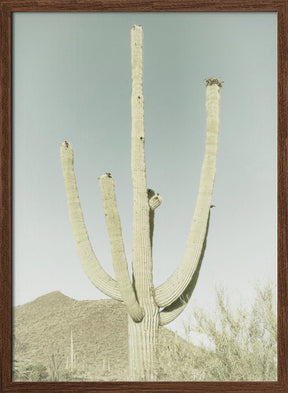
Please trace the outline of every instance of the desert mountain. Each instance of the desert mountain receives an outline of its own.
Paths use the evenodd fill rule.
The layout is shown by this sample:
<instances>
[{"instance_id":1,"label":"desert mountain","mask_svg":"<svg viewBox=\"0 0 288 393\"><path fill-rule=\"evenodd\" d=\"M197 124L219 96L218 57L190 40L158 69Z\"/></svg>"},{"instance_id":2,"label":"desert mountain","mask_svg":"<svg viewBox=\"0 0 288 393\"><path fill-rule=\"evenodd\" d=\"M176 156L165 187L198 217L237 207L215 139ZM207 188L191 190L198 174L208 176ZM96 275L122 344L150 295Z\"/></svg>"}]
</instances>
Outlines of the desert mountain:
<instances>
[{"instance_id":1,"label":"desert mountain","mask_svg":"<svg viewBox=\"0 0 288 393\"><path fill-rule=\"evenodd\" d=\"M128 344L127 313L124 305L114 300L89 300L79 301L66 296L59 292L52 292L24 305L16 306L13 311L13 339L14 349L13 353L14 367L18 373L18 380L25 380L25 370L28 368L31 381L31 370L37 369L46 370L46 378L51 380L126 380L128 373ZM160 370L159 375L160 380L189 380L189 371L195 367L195 357L199 359L203 358L203 350L196 347L166 328L161 328L159 347Z\"/></svg>"}]
</instances>

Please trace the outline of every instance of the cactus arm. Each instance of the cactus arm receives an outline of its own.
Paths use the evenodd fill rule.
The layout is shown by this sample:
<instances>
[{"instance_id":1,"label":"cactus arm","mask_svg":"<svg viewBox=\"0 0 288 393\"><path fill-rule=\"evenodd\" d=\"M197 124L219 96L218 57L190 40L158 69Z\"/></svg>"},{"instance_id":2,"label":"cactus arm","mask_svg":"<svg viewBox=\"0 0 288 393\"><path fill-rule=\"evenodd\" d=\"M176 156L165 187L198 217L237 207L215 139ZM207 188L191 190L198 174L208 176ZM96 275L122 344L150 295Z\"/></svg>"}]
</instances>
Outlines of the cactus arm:
<instances>
[{"instance_id":1,"label":"cactus arm","mask_svg":"<svg viewBox=\"0 0 288 393\"><path fill-rule=\"evenodd\" d=\"M155 192L151 189L149 189L147 190L148 194L149 205L150 209L149 214L150 234L150 237L151 249L153 249L153 243L154 225L155 209L160 206L161 202L162 204L162 199L158 193L156 195Z\"/></svg>"},{"instance_id":2,"label":"cactus arm","mask_svg":"<svg viewBox=\"0 0 288 393\"><path fill-rule=\"evenodd\" d=\"M193 275L192 279L180 297L177 299L170 305L166 307L160 312L159 323L162 326L166 325L174 320L183 312L187 305L194 291L199 275L202 264L202 262L205 252L206 248L210 217L210 212L209 214L208 221L207 225L205 238L200 258L196 269Z\"/></svg>"},{"instance_id":3,"label":"cactus arm","mask_svg":"<svg viewBox=\"0 0 288 393\"><path fill-rule=\"evenodd\" d=\"M85 224L79 198L74 170L74 157L73 148L71 144L65 141L61 145L61 157L62 169L68 204L70 219L78 254L83 268L90 281L101 291L112 298L118 300L122 300L119 288L118 283L105 272L95 255L91 245Z\"/></svg>"},{"instance_id":4,"label":"cactus arm","mask_svg":"<svg viewBox=\"0 0 288 393\"><path fill-rule=\"evenodd\" d=\"M150 238L151 250L153 250L153 244L154 226L154 220L155 212L153 208L152 210L150 206L149 215L149 220L150 234ZM152 189L148 189L147 192L148 196L148 200L150 200L155 194L155 193Z\"/></svg>"},{"instance_id":5,"label":"cactus arm","mask_svg":"<svg viewBox=\"0 0 288 393\"><path fill-rule=\"evenodd\" d=\"M117 206L114 181L110 173L109 174L105 174L100 177L100 186L102 199L110 242L112 258L116 279L118 283L122 299L126 306L129 314L135 322L139 322L144 318L144 313L137 300L134 289L132 286L129 274L126 256L123 241L120 219Z\"/></svg>"},{"instance_id":6,"label":"cactus arm","mask_svg":"<svg viewBox=\"0 0 288 393\"><path fill-rule=\"evenodd\" d=\"M195 210L185 250L184 255L178 267L166 281L155 289L155 300L159 307L166 307L172 304L179 298L191 281L196 270L200 259L204 241L209 214L216 171L216 160L218 144L219 126L219 112L220 90L222 83L217 79L206 79L207 86L206 89L206 111L207 115L206 130L206 145L203 165L202 166L198 196Z\"/></svg>"}]
</instances>

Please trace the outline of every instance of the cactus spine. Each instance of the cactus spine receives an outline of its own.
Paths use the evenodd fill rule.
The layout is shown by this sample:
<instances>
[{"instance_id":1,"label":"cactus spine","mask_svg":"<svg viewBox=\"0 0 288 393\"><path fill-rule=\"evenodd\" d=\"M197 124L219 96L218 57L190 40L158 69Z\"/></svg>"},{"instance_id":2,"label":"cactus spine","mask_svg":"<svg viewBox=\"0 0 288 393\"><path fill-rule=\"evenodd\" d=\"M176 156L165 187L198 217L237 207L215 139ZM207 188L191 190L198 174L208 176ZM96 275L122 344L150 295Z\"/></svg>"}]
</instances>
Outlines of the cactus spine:
<instances>
[{"instance_id":1,"label":"cactus spine","mask_svg":"<svg viewBox=\"0 0 288 393\"><path fill-rule=\"evenodd\" d=\"M114 182L111 173L106 173L100 177L100 187L110 242L116 281L107 274L101 266L91 246L85 225L78 194L73 165L73 149L71 144L65 141L61 146L61 161L73 234L83 268L91 282L104 293L114 299L124 302L128 313L130 380L157 380L157 338L160 326L171 322L184 310L196 285L206 245L209 223L212 194L216 170L216 162L219 128L219 109L221 80L213 78L206 80L206 103L207 121L206 146L200 181L199 191L195 210L183 258L174 273L160 287L154 288L153 281L152 251L155 209L160 206L162 200L159 194L147 188L146 179L144 114L143 83L143 33L142 26L134 25L131 32L132 96L131 101L132 113L131 160L133 191L133 220L132 281L129 274L122 236L120 219L117 207Z\"/></svg>"}]
</instances>

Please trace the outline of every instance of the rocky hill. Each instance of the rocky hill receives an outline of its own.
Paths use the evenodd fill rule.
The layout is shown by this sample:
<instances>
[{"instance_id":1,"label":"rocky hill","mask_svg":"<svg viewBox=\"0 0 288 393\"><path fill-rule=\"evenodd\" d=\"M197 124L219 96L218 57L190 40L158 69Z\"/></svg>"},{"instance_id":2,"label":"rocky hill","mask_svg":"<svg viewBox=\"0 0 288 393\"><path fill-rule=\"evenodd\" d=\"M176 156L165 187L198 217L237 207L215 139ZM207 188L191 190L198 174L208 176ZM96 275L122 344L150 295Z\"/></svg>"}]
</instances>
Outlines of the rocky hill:
<instances>
[{"instance_id":1,"label":"rocky hill","mask_svg":"<svg viewBox=\"0 0 288 393\"><path fill-rule=\"evenodd\" d=\"M128 344L127 315L125 306L115 300L91 300L79 301L68 297L59 292L52 292L26 304L14 308L13 313L13 349L14 380L88 380L92 381L107 380L127 380L128 370ZM159 347L160 366L159 380L193 380L198 367L201 367L201 360L204 356L203 349L194 346L166 328L161 328ZM194 359L198 359L197 364Z\"/></svg>"}]
</instances>

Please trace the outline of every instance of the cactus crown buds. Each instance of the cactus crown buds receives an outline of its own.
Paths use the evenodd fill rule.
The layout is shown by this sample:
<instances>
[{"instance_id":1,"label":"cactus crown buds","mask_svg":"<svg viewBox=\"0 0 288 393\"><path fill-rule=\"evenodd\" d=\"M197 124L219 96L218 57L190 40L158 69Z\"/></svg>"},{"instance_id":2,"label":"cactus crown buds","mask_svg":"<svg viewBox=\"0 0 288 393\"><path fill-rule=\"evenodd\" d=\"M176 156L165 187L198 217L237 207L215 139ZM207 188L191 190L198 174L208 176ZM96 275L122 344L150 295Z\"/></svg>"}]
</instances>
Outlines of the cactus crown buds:
<instances>
[{"instance_id":1,"label":"cactus crown buds","mask_svg":"<svg viewBox=\"0 0 288 393\"><path fill-rule=\"evenodd\" d=\"M68 148L69 144L66 140L62 143L62 146L66 146L64 147Z\"/></svg>"},{"instance_id":2,"label":"cactus crown buds","mask_svg":"<svg viewBox=\"0 0 288 393\"><path fill-rule=\"evenodd\" d=\"M206 85L207 86L215 84L219 86L221 88L224 82L223 80L222 82L220 78L207 78L205 79Z\"/></svg>"}]
</instances>

